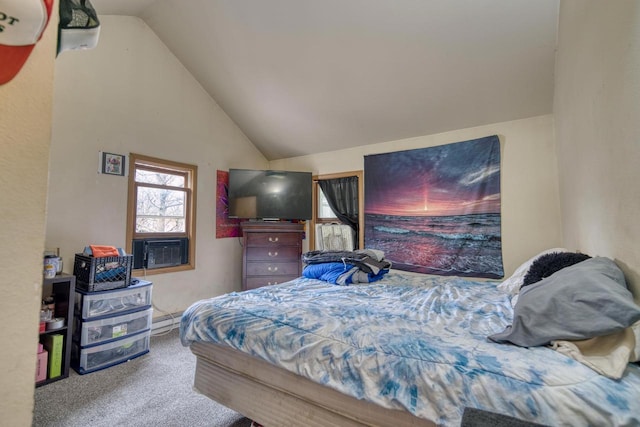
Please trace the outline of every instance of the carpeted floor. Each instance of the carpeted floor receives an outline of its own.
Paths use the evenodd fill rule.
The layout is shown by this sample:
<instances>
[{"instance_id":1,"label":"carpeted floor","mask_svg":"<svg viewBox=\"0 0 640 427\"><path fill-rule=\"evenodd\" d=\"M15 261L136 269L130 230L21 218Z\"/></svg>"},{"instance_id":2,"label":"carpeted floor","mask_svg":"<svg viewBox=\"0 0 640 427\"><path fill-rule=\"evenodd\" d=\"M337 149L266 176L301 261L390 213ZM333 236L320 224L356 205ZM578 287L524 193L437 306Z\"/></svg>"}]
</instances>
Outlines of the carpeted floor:
<instances>
[{"instance_id":1,"label":"carpeted floor","mask_svg":"<svg viewBox=\"0 0 640 427\"><path fill-rule=\"evenodd\" d=\"M140 426L239 427L249 427L251 422L239 414L193 391L192 387L195 368L195 358L189 349L180 344L177 329L165 335L153 336L150 342L150 352L134 360L99 371L79 376L72 368L69 378L37 388L35 392L35 403L33 426L82 427Z\"/></svg>"}]
</instances>

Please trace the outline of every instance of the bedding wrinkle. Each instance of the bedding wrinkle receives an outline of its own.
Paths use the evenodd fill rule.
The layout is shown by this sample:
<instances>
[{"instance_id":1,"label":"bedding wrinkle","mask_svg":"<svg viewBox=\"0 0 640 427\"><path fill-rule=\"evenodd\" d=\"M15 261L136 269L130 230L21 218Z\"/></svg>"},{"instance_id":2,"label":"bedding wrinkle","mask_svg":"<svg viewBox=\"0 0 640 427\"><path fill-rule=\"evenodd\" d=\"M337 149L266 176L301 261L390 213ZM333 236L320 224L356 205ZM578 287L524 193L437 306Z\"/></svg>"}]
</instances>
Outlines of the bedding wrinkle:
<instances>
[{"instance_id":1,"label":"bedding wrinkle","mask_svg":"<svg viewBox=\"0 0 640 427\"><path fill-rule=\"evenodd\" d=\"M443 278L403 274L392 271L379 282L354 286L336 286L320 280L301 278L288 283L229 294L195 303L185 311L180 326L182 343L187 346L194 340L220 342L343 393L390 409L401 409L444 426L459 426L465 405L549 425L568 425L575 419L574 409L579 408L589 425L640 424L640 416L635 406L640 400L640 367L631 364L621 382L612 381L576 361L546 347L524 348L512 345L497 344L487 339L488 334L502 331L511 322L513 314L509 293L499 290L494 284L449 277Z\"/></svg>"}]
</instances>

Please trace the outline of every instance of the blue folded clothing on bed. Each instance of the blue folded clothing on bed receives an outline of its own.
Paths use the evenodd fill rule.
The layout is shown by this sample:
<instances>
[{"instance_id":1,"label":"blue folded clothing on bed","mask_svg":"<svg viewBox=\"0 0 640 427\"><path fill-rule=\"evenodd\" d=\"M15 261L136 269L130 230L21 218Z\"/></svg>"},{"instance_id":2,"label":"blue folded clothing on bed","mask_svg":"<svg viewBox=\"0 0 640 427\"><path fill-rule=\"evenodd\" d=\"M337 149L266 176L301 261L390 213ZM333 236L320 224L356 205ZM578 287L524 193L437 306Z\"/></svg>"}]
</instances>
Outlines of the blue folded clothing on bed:
<instances>
[{"instance_id":1,"label":"blue folded clothing on bed","mask_svg":"<svg viewBox=\"0 0 640 427\"><path fill-rule=\"evenodd\" d=\"M346 265L342 263L335 262L333 263L328 263L316 264L310 265L305 267L303 271L303 276L308 278L312 278L325 281L332 283L336 283L339 276L345 272Z\"/></svg>"},{"instance_id":2,"label":"blue folded clothing on bed","mask_svg":"<svg viewBox=\"0 0 640 427\"><path fill-rule=\"evenodd\" d=\"M321 280L338 285L348 285L354 283L368 283L376 281L382 278L389 270L387 269L382 269L375 273L372 272L368 273L362 270L356 265L348 263L338 262L327 262L325 263L313 264L306 266L302 273L304 277Z\"/></svg>"},{"instance_id":3,"label":"blue folded clothing on bed","mask_svg":"<svg viewBox=\"0 0 640 427\"><path fill-rule=\"evenodd\" d=\"M364 250L346 251L310 251L303 254L302 259L305 265L309 265L335 262L349 264L367 273L372 273L376 275L382 270L387 270L391 267L391 263L384 258L384 252L379 250L363 249Z\"/></svg>"}]
</instances>

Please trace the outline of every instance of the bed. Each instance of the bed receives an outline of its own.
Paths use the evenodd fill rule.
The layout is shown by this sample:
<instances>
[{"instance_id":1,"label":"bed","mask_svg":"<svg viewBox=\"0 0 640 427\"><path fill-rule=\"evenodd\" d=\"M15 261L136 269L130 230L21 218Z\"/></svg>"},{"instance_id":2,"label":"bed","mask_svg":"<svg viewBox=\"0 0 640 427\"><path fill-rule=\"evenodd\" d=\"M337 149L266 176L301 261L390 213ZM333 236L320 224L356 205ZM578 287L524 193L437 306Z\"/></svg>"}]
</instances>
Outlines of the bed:
<instances>
[{"instance_id":1,"label":"bed","mask_svg":"<svg viewBox=\"0 0 640 427\"><path fill-rule=\"evenodd\" d=\"M507 283L519 280L518 271L503 283L410 274L392 270L378 281L341 286L322 280L302 277L287 283L238 292L196 302L184 312L180 327L181 341L198 357L194 385L197 391L266 426L407 426L460 425L465 408L473 408L545 425L640 425L640 366L625 362L620 377L613 379L547 345L526 347L509 343L524 315L516 309L533 292L521 292L514 309L514 292ZM631 299L626 309L624 331L640 319L640 310ZM561 272L529 287L533 291ZM566 274L581 264L563 269Z\"/></svg>"}]
</instances>

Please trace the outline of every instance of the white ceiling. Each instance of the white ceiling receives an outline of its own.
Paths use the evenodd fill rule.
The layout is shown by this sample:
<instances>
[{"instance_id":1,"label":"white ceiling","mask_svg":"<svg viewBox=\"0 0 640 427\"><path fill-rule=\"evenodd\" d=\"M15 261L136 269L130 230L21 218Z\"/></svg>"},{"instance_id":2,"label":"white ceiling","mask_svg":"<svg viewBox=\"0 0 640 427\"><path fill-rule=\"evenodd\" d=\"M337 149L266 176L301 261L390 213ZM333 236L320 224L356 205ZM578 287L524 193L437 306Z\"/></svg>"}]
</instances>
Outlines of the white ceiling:
<instances>
[{"instance_id":1,"label":"white ceiling","mask_svg":"<svg viewBox=\"0 0 640 427\"><path fill-rule=\"evenodd\" d=\"M267 158L271 160L423 135L552 113L553 79L559 0L90 0L99 15L133 15L142 18Z\"/></svg>"}]
</instances>

